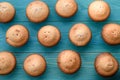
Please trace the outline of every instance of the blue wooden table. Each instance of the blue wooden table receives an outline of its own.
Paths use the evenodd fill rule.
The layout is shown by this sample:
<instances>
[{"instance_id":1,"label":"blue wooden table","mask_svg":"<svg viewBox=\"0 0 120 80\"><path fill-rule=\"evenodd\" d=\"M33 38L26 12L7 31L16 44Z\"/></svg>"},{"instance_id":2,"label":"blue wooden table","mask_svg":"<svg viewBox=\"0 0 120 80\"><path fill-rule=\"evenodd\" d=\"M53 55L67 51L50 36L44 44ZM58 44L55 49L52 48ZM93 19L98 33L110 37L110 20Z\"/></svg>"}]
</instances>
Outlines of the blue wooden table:
<instances>
[{"instance_id":1,"label":"blue wooden table","mask_svg":"<svg viewBox=\"0 0 120 80\"><path fill-rule=\"evenodd\" d=\"M27 5L34 0L0 0L1 1L7 1L14 5L14 6L16 9L16 14L14 20L9 23L4 24L0 23L0 51L8 51L13 52L17 59L17 64L15 69L11 74L7 75L2 75L0 76L0 80L120 80L120 71L114 76L110 78L104 78L102 77L97 74L94 68L94 60L97 55L102 52L111 52L113 56L115 56L120 63L120 45L116 46L112 46L108 45L102 40L101 35L101 31L104 24L112 22L115 23L120 23L120 0L106 0L104 1L108 2L111 7L111 14L109 18L106 21L102 22L93 22L89 17L87 12L88 6L93 0L76 0L77 3L79 8L78 11L75 16L72 17L68 19L63 18L58 16L55 11L55 5L57 0L42 0L46 3L47 3L50 9L50 14L48 18L45 22L36 24L29 21L27 18L25 13ZM61 72L57 66L56 60L59 53L60 52L65 49L69 49L74 50L80 53L82 60L82 65L79 71L76 73L72 75L65 74L62 72ZM15 24L21 24L27 27L30 33L30 37L28 43L24 46L19 48L15 48L7 44L5 40L5 35L8 28ZM78 23L80 23L78 22L84 23L89 26L89 27L92 31L92 39L88 45L84 47L77 47L72 44L68 38L68 33L73 24ZM25 58L32 53L36 53L40 54L44 56L47 62L47 69L45 73L41 76L37 77L32 77L26 74L23 69L23 63ZM56 26L61 32L61 36L62 36L60 41L59 44L54 47L50 48L43 47L37 40L37 33L40 28L45 25L49 25L47 24Z\"/></svg>"}]
</instances>

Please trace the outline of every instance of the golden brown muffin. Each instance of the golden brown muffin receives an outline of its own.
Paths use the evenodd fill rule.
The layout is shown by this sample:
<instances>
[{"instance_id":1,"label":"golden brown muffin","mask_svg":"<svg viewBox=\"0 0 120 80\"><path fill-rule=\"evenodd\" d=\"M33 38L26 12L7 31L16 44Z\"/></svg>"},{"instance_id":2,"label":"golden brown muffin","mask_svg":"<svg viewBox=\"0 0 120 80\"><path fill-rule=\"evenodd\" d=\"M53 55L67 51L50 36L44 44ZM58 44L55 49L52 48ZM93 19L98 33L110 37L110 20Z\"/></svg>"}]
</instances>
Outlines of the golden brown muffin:
<instances>
[{"instance_id":1,"label":"golden brown muffin","mask_svg":"<svg viewBox=\"0 0 120 80\"><path fill-rule=\"evenodd\" d=\"M10 22L14 17L15 13L15 9L12 4L11 4L7 2L0 2L0 22L7 23L5 22Z\"/></svg>"},{"instance_id":2,"label":"golden brown muffin","mask_svg":"<svg viewBox=\"0 0 120 80\"><path fill-rule=\"evenodd\" d=\"M29 37L29 33L27 29L28 28L23 27L25 26L19 25L12 25L14 26L10 27L6 33L6 39L7 43L11 45L12 46L17 47L21 47L22 46L28 41Z\"/></svg>"},{"instance_id":3,"label":"golden brown muffin","mask_svg":"<svg viewBox=\"0 0 120 80\"><path fill-rule=\"evenodd\" d=\"M49 9L47 5L48 4L46 4L40 0L41 1L37 0L32 2L27 6L26 10L26 14L28 18L31 22L35 22L36 23L41 22L47 19L47 18L49 14Z\"/></svg>"},{"instance_id":4,"label":"golden brown muffin","mask_svg":"<svg viewBox=\"0 0 120 80\"><path fill-rule=\"evenodd\" d=\"M105 1L101 0L98 0L93 2L89 5L88 12L88 13L91 19L95 21L103 21L107 19L109 17L110 13L110 7Z\"/></svg>"},{"instance_id":5,"label":"golden brown muffin","mask_svg":"<svg viewBox=\"0 0 120 80\"><path fill-rule=\"evenodd\" d=\"M56 4L56 8L55 8L58 15L59 15L66 18L73 16L77 11L78 7L76 2L74 1L76 0L58 0Z\"/></svg>"},{"instance_id":6,"label":"golden brown muffin","mask_svg":"<svg viewBox=\"0 0 120 80\"><path fill-rule=\"evenodd\" d=\"M16 63L16 59L14 55L12 53L8 52L0 52L0 74L3 75L10 74L8 73L12 72L15 67Z\"/></svg>"},{"instance_id":7,"label":"golden brown muffin","mask_svg":"<svg viewBox=\"0 0 120 80\"><path fill-rule=\"evenodd\" d=\"M115 45L120 44L120 25L119 24L111 23L109 24L107 24L103 27L102 32L102 37L106 43L107 43L111 45Z\"/></svg>"},{"instance_id":8,"label":"golden brown muffin","mask_svg":"<svg viewBox=\"0 0 120 80\"><path fill-rule=\"evenodd\" d=\"M60 32L56 27L49 25L43 27L39 30L38 35L38 39L41 44L47 47L51 47L56 45L60 40L60 35L61 37Z\"/></svg>"},{"instance_id":9,"label":"golden brown muffin","mask_svg":"<svg viewBox=\"0 0 120 80\"><path fill-rule=\"evenodd\" d=\"M92 36L90 29L84 24L80 23L79 24L75 24L70 30L69 34L69 38L72 43L77 46L83 46L87 45L87 43L91 40L91 36Z\"/></svg>"},{"instance_id":10,"label":"golden brown muffin","mask_svg":"<svg viewBox=\"0 0 120 80\"><path fill-rule=\"evenodd\" d=\"M65 50L63 51L59 54L57 61L58 65L58 66L61 70L62 71L65 73L70 74L72 74L79 70L79 69L81 65L81 60L80 56L77 52L70 50Z\"/></svg>"},{"instance_id":11,"label":"golden brown muffin","mask_svg":"<svg viewBox=\"0 0 120 80\"><path fill-rule=\"evenodd\" d=\"M118 71L119 67L119 65L116 59L109 53L105 52L106 53L102 53L100 54L96 57L94 65L97 73L102 76L104 77L108 77L112 76Z\"/></svg>"},{"instance_id":12,"label":"golden brown muffin","mask_svg":"<svg viewBox=\"0 0 120 80\"><path fill-rule=\"evenodd\" d=\"M24 64L24 69L26 72L28 74L32 76L39 76L43 74L45 72L46 68L46 61L45 60L41 55L37 54L34 54L30 55L25 59Z\"/></svg>"}]
</instances>

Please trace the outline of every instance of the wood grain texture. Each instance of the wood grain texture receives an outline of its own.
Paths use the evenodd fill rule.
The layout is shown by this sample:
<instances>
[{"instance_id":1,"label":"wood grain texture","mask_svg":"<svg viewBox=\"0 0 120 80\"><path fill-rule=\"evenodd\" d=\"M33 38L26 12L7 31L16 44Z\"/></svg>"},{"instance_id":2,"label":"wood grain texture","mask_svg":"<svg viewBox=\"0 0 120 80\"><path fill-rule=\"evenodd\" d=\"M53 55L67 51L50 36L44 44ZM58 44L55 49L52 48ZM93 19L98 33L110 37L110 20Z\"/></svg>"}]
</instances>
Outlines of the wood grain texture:
<instances>
[{"instance_id":1,"label":"wood grain texture","mask_svg":"<svg viewBox=\"0 0 120 80\"><path fill-rule=\"evenodd\" d=\"M11 74L7 75L0 75L0 80L120 80L120 70L115 76L108 78L104 78L98 75L95 70L94 67L94 60L97 55L102 52L111 52L117 59L120 63L120 45L115 46L111 46L107 44L103 41L101 37L101 33L102 27L106 24L111 22L116 23L120 23L120 0L106 0L104 1L108 2L111 7L111 14L109 18L106 21L102 22L93 22L88 16L87 11L88 5L94 0L76 0L77 3L79 8L78 11L75 16L72 17L67 19L61 17L57 15L54 8L57 0L41 0L43 1L48 4L48 5L50 9L50 14L48 18L45 22L36 24L29 21L26 16L25 11L26 7L32 0L0 0L0 2L5 1L7 1L14 5L14 6L16 9L16 14L14 19L12 22L3 24L4 23L0 23L0 51L8 51L13 52L17 59L17 65L15 69ZM82 61L82 65L80 70L76 73L72 75L68 75L61 72L57 66L56 60L59 53L60 52L65 49L69 49L77 51L81 55ZM25 46L19 48L15 48L7 44L5 40L5 34L8 28L15 24L21 24L27 27L30 33L30 38L28 42ZM23 62L26 57L32 53L36 53L40 54L44 56L47 62L47 69L45 73L41 76L37 77L32 77L26 74L23 69ZM77 47L73 45L70 41L68 37L68 33L70 29L75 23L79 23L80 22L85 23L91 29L92 33L92 39L88 45L84 47ZM40 28L45 25L53 25L57 27L60 31L62 36L60 42L55 47L49 48L43 47L37 40L37 33Z\"/></svg>"}]
</instances>

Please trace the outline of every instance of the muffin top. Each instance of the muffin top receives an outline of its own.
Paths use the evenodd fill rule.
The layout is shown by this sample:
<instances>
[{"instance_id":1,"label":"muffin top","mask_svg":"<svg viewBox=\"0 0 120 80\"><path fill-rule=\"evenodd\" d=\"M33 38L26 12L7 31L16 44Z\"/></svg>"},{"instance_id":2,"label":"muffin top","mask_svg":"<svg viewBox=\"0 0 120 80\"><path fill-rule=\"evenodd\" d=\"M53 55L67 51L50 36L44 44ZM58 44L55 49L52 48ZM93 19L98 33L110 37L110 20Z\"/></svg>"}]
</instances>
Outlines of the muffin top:
<instances>
[{"instance_id":1,"label":"muffin top","mask_svg":"<svg viewBox=\"0 0 120 80\"><path fill-rule=\"evenodd\" d=\"M44 2L36 0L36 1L31 2L27 7L26 10L26 14L29 20L36 23L44 21L48 16L49 14L49 9L47 5L47 4L44 3Z\"/></svg>"},{"instance_id":2,"label":"muffin top","mask_svg":"<svg viewBox=\"0 0 120 80\"><path fill-rule=\"evenodd\" d=\"M119 65L117 61L111 54L106 52L107 53L102 53L96 57L95 64L94 63L97 73L98 71L98 75L99 74L102 76L107 77L112 76L118 71Z\"/></svg>"},{"instance_id":3,"label":"muffin top","mask_svg":"<svg viewBox=\"0 0 120 80\"><path fill-rule=\"evenodd\" d=\"M70 30L69 35L69 39L70 37L71 42L77 46L84 46L90 41L91 37L91 35L92 35L90 30L85 24L79 23L80 24L75 24Z\"/></svg>"},{"instance_id":4,"label":"muffin top","mask_svg":"<svg viewBox=\"0 0 120 80\"><path fill-rule=\"evenodd\" d=\"M24 69L29 75L34 76L39 76L43 74L43 73L46 69L46 61L45 60L41 55L37 54L33 54L31 55L30 55L25 59L24 64Z\"/></svg>"},{"instance_id":5,"label":"muffin top","mask_svg":"<svg viewBox=\"0 0 120 80\"><path fill-rule=\"evenodd\" d=\"M93 2L89 5L88 12L88 13L91 19L95 21L103 21L107 19L109 17L110 13L110 7L105 1L101 0L98 0Z\"/></svg>"},{"instance_id":6,"label":"muffin top","mask_svg":"<svg viewBox=\"0 0 120 80\"><path fill-rule=\"evenodd\" d=\"M8 29L6 33L6 41L12 46L16 47L20 47L24 45L28 40L29 36L29 32L28 31L24 26L20 25L14 25Z\"/></svg>"},{"instance_id":7,"label":"muffin top","mask_svg":"<svg viewBox=\"0 0 120 80\"><path fill-rule=\"evenodd\" d=\"M0 2L0 22L6 23L7 22L11 21L13 18L15 14L15 9L12 4L11 4L7 2Z\"/></svg>"},{"instance_id":8,"label":"muffin top","mask_svg":"<svg viewBox=\"0 0 120 80\"><path fill-rule=\"evenodd\" d=\"M41 44L47 47L51 47L55 45L59 42L60 38L60 32L56 27L49 25L43 27L39 30L38 35L38 39Z\"/></svg>"},{"instance_id":9,"label":"muffin top","mask_svg":"<svg viewBox=\"0 0 120 80\"><path fill-rule=\"evenodd\" d=\"M59 15L63 17L67 17L66 18L73 16L77 11L78 7L76 2L74 1L76 0L58 0L56 4L56 11L58 14Z\"/></svg>"},{"instance_id":10,"label":"muffin top","mask_svg":"<svg viewBox=\"0 0 120 80\"><path fill-rule=\"evenodd\" d=\"M102 36L105 42L111 45L115 45L120 44L120 25L118 24L112 23L108 23L110 24L107 24L103 27L102 32Z\"/></svg>"},{"instance_id":11,"label":"muffin top","mask_svg":"<svg viewBox=\"0 0 120 80\"><path fill-rule=\"evenodd\" d=\"M8 52L0 52L0 74L5 75L5 74L9 74L15 67L16 63L16 59L12 53Z\"/></svg>"},{"instance_id":12,"label":"muffin top","mask_svg":"<svg viewBox=\"0 0 120 80\"><path fill-rule=\"evenodd\" d=\"M79 54L74 51L70 50L65 50L61 52L58 57L57 62L59 67L64 73L71 74L76 73L74 72L78 71L79 67L80 69L81 63L81 59Z\"/></svg>"}]
</instances>

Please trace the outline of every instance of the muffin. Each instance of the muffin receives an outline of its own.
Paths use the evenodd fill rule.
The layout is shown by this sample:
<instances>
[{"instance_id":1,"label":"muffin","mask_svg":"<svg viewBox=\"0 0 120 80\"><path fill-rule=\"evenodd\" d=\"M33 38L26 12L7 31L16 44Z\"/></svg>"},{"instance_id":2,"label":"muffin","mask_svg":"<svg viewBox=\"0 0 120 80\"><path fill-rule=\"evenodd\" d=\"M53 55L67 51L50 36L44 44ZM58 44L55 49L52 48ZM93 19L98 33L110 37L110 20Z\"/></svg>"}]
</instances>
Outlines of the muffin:
<instances>
[{"instance_id":1,"label":"muffin","mask_svg":"<svg viewBox=\"0 0 120 80\"><path fill-rule=\"evenodd\" d=\"M102 0L97 0L93 2L89 5L88 9L88 13L91 19L95 21L103 21L107 19L109 17L110 13L110 6L108 5L109 4Z\"/></svg>"},{"instance_id":2,"label":"muffin","mask_svg":"<svg viewBox=\"0 0 120 80\"><path fill-rule=\"evenodd\" d=\"M66 50L62 51L59 55L57 60L58 66L60 69L62 71L67 74L72 74L79 70L79 69L81 65L81 60L80 56L77 52L70 50Z\"/></svg>"},{"instance_id":3,"label":"muffin","mask_svg":"<svg viewBox=\"0 0 120 80\"><path fill-rule=\"evenodd\" d=\"M29 37L29 32L28 31L24 26L20 25L14 25L8 29L6 33L6 42L12 46L17 47L21 47L22 46L28 41Z\"/></svg>"},{"instance_id":4,"label":"muffin","mask_svg":"<svg viewBox=\"0 0 120 80\"><path fill-rule=\"evenodd\" d=\"M14 17L15 13L15 9L12 4L11 4L7 2L0 2L0 22L5 23L10 22Z\"/></svg>"},{"instance_id":5,"label":"muffin","mask_svg":"<svg viewBox=\"0 0 120 80\"><path fill-rule=\"evenodd\" d=\"M56 4L56 7L55 7L57 14L63 17L67 18L73 16L77 11L78 7L76 2L74 1L76 0L58 0Z\"/></svg>"},{"instance_id":6,"label":"muffin","mask_svg":"<svg viewBox=\"0 0 120 80\"><path fill-rule=\"evenodd\" d=\"M49 47L55 46L60 40L60 35L61 37L60 32L56 27L49 25L43 27L39 30L38 35L38 39L40 43L44 46Z\"/></svg>"},{"instance_id":7,"label":"muffin","mask_svg":"<svg viewBox=\"0 0 120 80\"><path fill-rule=\"evenodd\" d=\"M112 76L118 71L119 67L119 63L117 61L110 53L106 52L104 53L99 54L97 57L96 57L94 65L97 73L102 76L105 77L111 77Z\"/></svg>"},{"instance_id":8,"label":"muffin","mask_svg":"<svg viewBox=\"0 0 120 80\"><path fill-rule=\"evenodd\" d=\"M12 72L15 67L16 63L16 59L14 55L12 53L8 52L0 52L0 74L3 75L10 74L8 73Z\"/></svg>"},{"instance_id":9,"label":"muffin","mask_svg":"<svg viewBox=\"0 0 120 80\"><path fill-rule=\"evenodd\" d=\"M77 46L84 46L88 44L88 43L91 39L91 35L92 36L90 29L84 24L81 23L77 24L73 25L73 26L70 30L69 34L69 38L72 43Z\"/></svg>"},{"instance_id":10,"label":"muffin","mask_svg":"<svg viewBox=\"0 0 120 80\"><path fill-rule=\"evenodd\" d=\"M32 2L27 6L26 10L26 14L28 18L31 22L35 22L36 23L41 22L47 19L47 18L49 14L49 9L47 5L48 4L46 4L40 0L41 1L37 0Z\"/></svg>"},{"instance_id":11,"label":"muffin","mask_svg":"<svg viewBox=\"0 0 120 80\"><path fill-rule=\"evenodd\" d=\"M108 23L110 24L106 24L103 28L102 31L101 35L102 33L102 37L103 39L107 44L114 45L120 44L120 25L118 24L112 23Z\"/></svg>"},{"instance_id":12,"label":"muffin","mask_svg":"<svg viewBox=\"0 0 120 80\"><path fill-rule=\"evenodd\" d=\"M45 72L46 68L46 61L45 60L41 55L37 54L33 54L31 55L30 55L25 59L24 64L24 69L26 73L32 76L39 76L43 74Z\"/></svg>"}]
</instances>

